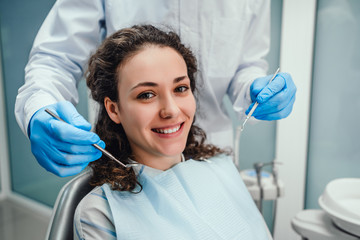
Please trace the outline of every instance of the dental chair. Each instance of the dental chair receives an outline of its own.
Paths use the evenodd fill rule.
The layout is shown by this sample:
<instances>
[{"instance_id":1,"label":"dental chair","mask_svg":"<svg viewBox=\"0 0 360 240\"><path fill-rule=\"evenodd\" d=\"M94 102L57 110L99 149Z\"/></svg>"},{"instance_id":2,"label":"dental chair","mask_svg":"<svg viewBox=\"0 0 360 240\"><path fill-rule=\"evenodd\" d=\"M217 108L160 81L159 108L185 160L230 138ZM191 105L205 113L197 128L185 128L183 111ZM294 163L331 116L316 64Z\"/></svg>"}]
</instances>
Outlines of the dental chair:
<instances>
[{"instance_id":1,"label":"dental chair","mask_svg":"<svg viewBox=\"0 0 360 240\"><path fill-rule=\"evenodd\" d=\"M76 207L83 197L94 188L88 184L91 176L91 170L87 169L82 173L77 176L64 185L60 191L56 200L51 219L50 223L47 231L46 240L66 240L73 239L73 220Z\"/></svg>"},{"instance_id":2,"label":"dental chair","mask_svg":"<svg viewBox=\"0 0 360 240\"><path fill-rule=\"evenodd\" d=\"M336 179L327 184L324 192L319 199L319 204L322 209L310 209L299 212L291 221L292 227L304 240L360 240L360 178L339 178L341 179Z\"/></svg>"}]
</instances>

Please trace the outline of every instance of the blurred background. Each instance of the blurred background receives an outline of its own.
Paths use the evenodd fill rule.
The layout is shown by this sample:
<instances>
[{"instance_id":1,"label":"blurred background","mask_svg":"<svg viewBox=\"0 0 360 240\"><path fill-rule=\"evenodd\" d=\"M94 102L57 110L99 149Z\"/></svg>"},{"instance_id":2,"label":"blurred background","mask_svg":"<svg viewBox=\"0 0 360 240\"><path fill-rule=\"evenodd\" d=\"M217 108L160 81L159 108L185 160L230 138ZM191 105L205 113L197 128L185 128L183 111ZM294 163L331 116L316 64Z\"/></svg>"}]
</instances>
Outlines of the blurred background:
<instances>
[{"instance_id":1,"label":"blurred background","mask_svg":"<svg viewBox=\"0 0 360 240\"><path fill-rule=\"evenodd\" d=\"M271 5L271 50L268 56L269 74L273 73L280 65L281 71L290 72L298 88L297 98L292 115L287 119L276 122L260 122L248 125L240 139L240 163L241 169L253 168L254 162L270 162L275 159L283 163L279 168L280 178L285 183L285 196L279 200L276 212L276 222L273 226L274 211L273 201L265 201L263 205L265 218L270 230L276 231L275 239L294 239L298 237L291 228L290 219L301 209L319 208L317 201L327 183L333 179L343 177L360 177L360 128L358 124L360 117L360 49L358 45L360 41L360 0L314 0L300 1L272 0ZM43 239L57 195L62 186L72 178L59 178L41 168L31 153L30 144L18 126L13 112L18 88L24 84L24 69L35 36L55 0L0 0L0 135L0 239L12 240L23 239ZM77 107L80 114L89 119L88 95L84 80L79 85L80 101ZM241 123L236 120L229 103L229 99L224 97L224 107L232 118L234 130Z\"/></svg>"}]
</instances>

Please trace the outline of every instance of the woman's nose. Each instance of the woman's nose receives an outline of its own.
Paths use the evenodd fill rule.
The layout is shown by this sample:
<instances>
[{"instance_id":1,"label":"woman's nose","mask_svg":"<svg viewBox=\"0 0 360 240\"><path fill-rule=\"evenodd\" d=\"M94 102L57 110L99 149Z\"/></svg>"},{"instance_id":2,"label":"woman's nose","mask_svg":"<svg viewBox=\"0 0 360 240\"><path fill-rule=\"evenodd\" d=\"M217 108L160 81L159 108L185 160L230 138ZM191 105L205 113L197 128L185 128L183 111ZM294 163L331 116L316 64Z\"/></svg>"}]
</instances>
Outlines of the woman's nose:
<instances>
[{"instance_id":1,"label":"woman's nose","mask_svg":"<svg viewBox=\"0 0 360 240\"><path fill-rule=\"evenodd\" d=\"M160 117L165 119L172 118L176 117L179 113L180 111L180 109L177 103L173 97L166 97L166 98L162 100L160 111Z\"/></svg>"}]
</instances>

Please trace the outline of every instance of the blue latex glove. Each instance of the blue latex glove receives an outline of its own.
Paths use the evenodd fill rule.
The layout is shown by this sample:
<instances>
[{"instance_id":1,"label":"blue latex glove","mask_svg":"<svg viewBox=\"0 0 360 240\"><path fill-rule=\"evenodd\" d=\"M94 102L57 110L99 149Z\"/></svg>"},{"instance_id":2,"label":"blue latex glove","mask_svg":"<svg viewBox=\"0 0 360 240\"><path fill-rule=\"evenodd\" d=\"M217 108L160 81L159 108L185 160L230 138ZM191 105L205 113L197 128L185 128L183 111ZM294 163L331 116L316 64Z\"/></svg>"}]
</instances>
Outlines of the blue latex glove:
<instances>
[{"instance_id":1,"label":"blue latex glove","mask_svg":"<svg viewBox=\"0 0 360 240\"><path fill-rule=\"evenodd\" d=\"M258 102L259 104L252 116L260 120L278 120L287 117L291 113L295 99L296 87L289 73L279 73L274 79L270 84L269 82L272 76L272 75L260 78L255 79L250 88L250 95L253 102L247 110L245 114L248 114L255 102Z\"/></svg>"},{"instance_id":2,"label":"blue latex glove","mask_svg":"<svg viewBox=\"0 0 360 240\"><path fill-rule=\"evenodd\" d=\"M104 148L105 144L96 133L90 132L91 126L77 111L71 103L67 101L63 101L45 107L38 110L32 117L30 121L28 131L31 144L31 149L39 164L47 170L61 177L70 176L80 173L90 162L99 159L103 153L91 145L95 143ZM66 123L58 120L45 112L45 108L47 108L63 119Z\"/></svg>"}]
</instances>

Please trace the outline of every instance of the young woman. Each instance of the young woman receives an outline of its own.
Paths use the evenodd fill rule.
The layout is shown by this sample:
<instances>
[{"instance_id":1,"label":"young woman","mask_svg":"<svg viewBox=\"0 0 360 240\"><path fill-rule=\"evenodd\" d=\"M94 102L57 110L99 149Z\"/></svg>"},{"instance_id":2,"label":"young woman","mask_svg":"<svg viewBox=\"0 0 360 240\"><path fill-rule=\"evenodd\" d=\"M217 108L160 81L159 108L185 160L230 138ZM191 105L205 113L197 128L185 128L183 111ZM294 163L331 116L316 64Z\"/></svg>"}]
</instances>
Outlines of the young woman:
<instances>
[{"instance_id":1,"label":"young woman","mask_svg":"<svg viewBox=\"0 0 360 240\"><path fill-rule=\"evenodd\" d=\"M196 103L194 95L196 88L196 60L190 49L181 44L180 39L175 33L162 31L152 26L144 25L123 29L108 37L90 59L87 77L87 84L91 90L92 97L101 105L95 131L106 144L106 149L124 163L133 163L132 167L125 168L104 156L91 164L93 175L91 182L95 187L78 205L74 221L74 239L269 239L268 232L263 220L234 165L230 156L224 151L212 145L205 144L205 133L193 124L196 110Z\"/></svg>"}]
</instances>

